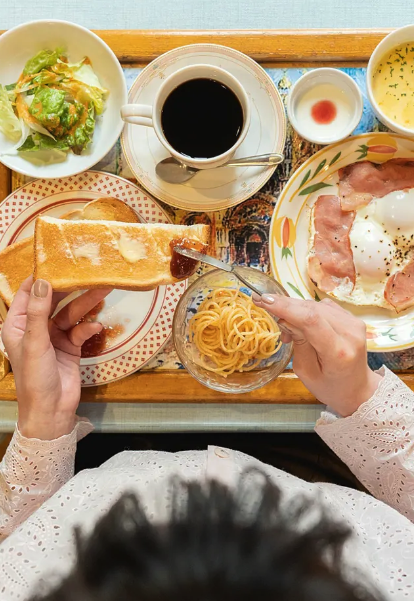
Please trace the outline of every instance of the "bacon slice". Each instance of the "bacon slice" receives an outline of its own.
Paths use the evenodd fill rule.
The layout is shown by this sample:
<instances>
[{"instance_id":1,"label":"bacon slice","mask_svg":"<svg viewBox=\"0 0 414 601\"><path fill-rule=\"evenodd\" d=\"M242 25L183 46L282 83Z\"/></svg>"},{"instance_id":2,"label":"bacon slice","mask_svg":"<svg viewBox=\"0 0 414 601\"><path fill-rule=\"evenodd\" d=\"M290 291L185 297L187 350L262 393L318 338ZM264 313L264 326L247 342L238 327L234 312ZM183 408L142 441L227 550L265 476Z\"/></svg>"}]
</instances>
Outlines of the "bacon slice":
<instances>
[{"instance_id":1,"label":"bacon slice","mask_svg":"<svg viewBox=\"0 0 414 601\"><path fill-rule=\"evenodd\" d=\"M388 278L384 294L385 299L394 307L397 312L400 312L414 305L414 258L400 271L397 272Z\"/></svg>"},{"instance_id":2,"label":"bacon slice","mask_svg":"<svg viewBox=\"0 0 414 601\"><path fill-rule=\"evenodd\" d=\"M382 164L377 164L367 161L359 162L351 164L339 170L339 193L341 200L342 209L345 211L352 211L367 205L375 197L380 198L393 191L406 189L414 187L414 160L404 159L392 159Z\"/></svg>"},{"instance_id":3,"label":"bacon slice","mask_svg":"<svg viewBox=\"0 0 414 601\"><path fill-rule=\"evenodd\" d=\"M314 255L308 259L308 273L310 278L321 291L328 292L332 291L343 282L350 282L353 290L356 275L349 235L355 216L355 212L344 212L341 208L340 197L333 195L322 195L316 200L313 210L314 227L315 231L313 243Z\"/></svg>"}]
</instances>

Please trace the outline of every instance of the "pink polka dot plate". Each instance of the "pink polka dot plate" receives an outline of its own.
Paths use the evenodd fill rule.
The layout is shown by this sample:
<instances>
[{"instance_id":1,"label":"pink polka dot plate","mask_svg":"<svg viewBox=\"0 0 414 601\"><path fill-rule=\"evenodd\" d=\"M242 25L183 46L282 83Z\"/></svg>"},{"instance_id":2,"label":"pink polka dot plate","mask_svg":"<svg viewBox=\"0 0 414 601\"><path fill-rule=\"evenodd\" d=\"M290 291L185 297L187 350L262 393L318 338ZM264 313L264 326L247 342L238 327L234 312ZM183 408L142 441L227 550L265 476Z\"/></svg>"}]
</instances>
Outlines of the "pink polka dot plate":
<instances>
[{"instance_id":1,"label":"pink polka dot plate","mask_svg":"<svg viewBox=\"0 0 414 601\"><path fill-rule=\"evenodd\" d=\"M137 292L114 290L106 299L96 318L116 335L107 339L105 347L93 356L81 359L81 372L82 386L102 385L124 377L143 367L161 350L171 335L173 313L181 295L187 286L187 282L181 282L174 285L162 286L153 291ZM36 217L41 213L56 217L80 208L87 202L105 195L120 199L134 209L143 223L171 223L170 219L160 206L146 193L133 183L121 177L104 172L87 171L78 175L60 179L38 179L28 183L16 190L0 204L0 250L17 241L32 235ZM0 332L5 318L5 306L0 311ZM0 351L4 352L4 348L0 342Z\"/></svg>"}]
</instances>

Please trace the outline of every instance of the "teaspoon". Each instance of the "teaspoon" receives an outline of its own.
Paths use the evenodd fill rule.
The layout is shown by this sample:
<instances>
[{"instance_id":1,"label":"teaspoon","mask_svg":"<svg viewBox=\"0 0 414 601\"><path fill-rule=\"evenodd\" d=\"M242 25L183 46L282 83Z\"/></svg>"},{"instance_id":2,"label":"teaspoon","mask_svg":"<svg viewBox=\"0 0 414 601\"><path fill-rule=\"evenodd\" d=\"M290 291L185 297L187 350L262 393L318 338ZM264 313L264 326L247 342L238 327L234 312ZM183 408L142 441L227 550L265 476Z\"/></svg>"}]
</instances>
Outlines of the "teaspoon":
<instances>
[{"instance_id":1,"label":"teaspoon","mask_svg":"<svg viewBox=\"0 0 414 601\"><path fill-rule=\"evenodd\" d=\"M200 171L207 171L188 166L182 163L173 157L169 157L159 162L156 166L156 172L158 176L167 183L180 184L188 181L196 175ZM271 166L279 164L284 160L284 155L277 153L267 154L236 159L232 159L226 163L216 168L240 166Z\"/></svg>"}]
</instances>

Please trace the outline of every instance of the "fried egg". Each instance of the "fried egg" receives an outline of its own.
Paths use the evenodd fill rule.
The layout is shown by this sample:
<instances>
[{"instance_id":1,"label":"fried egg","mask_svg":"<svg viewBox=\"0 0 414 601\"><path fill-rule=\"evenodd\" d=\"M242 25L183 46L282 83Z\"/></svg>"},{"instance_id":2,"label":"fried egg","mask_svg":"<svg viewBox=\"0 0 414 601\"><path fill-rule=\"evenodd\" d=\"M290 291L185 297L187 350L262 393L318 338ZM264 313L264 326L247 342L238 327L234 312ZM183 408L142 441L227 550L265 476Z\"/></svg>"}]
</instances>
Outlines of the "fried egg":
<instances>
[{"instance_id":1,"label":"fried egg","mask_svg":"<svg viewBox=\"0 0 414 601\"><path fill-rule=\"evenodd\" d=\"M331 294L340 300L359 305L374 305L388 308L392 308L384 297L384 291L388 278L407 264L414 255L414 189L395 191L380 198L374 198L368 205L357 210L354 222L350 231L350 241L356 273L355 285L351 293L349 287L339 286Z\"/></svg>"}]
</instances>

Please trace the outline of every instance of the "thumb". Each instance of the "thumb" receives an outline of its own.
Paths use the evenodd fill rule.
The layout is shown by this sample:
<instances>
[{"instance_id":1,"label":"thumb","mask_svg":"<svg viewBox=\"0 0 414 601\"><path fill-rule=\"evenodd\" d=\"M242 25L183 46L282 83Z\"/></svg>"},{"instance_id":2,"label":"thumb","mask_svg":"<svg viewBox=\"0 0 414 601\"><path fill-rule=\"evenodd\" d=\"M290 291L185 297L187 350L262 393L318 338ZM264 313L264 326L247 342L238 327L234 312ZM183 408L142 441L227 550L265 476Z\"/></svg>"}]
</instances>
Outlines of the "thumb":
<instances>
[{"instance_id":1,"label":"thumb","mask_svg":"<svg viewBox=\"0 0 414 601\"><path fill-rule=\"evenodd\" d=\"M48 325L52 301L52 289L49 283L45 280L39 279L32 286L29 300L27 308L27 318L25 332L23 340L23 347L27 352L40 354L46 351L50 344L50 339Z\"/></svg>"}]
</instances>

